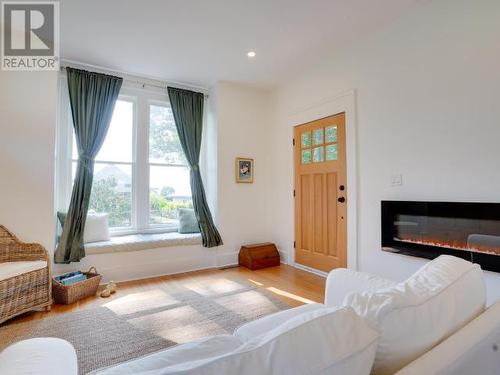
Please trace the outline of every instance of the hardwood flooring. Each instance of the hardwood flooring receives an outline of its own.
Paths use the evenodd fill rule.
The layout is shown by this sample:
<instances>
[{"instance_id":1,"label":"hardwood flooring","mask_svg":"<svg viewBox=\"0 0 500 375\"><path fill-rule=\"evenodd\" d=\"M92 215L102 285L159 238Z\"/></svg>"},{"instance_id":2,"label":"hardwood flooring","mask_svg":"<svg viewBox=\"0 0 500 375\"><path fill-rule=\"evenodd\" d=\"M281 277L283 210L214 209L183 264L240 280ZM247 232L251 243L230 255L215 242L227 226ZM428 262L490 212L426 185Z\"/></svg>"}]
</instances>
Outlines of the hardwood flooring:
<instances>
[{"instance_id":1,"label":"hardwood flooring","mask_svg":"<svg viewBox=\"0 0 500 375\"><path fill-rule=\"evenodd\" d=\"M50 312L30 312L7 321L3 325L13 324L19 322L33 320L99 306L115 298L119 298L133 293L146 292L160 288L171 293L184 284L194 285L199 284L200 286L215 285L223 288L225 283L229 283L240 280L255 284L260 288L264 288L291 306L295 307L305 303L318 302L322 303L324 299L325 279L319 276L283 264L279 266L255 271L240 267L205 270L133 281L118 283L118 292L109 298L91 297L67 306L54 304Z\"/></svg>"}]
</instances>

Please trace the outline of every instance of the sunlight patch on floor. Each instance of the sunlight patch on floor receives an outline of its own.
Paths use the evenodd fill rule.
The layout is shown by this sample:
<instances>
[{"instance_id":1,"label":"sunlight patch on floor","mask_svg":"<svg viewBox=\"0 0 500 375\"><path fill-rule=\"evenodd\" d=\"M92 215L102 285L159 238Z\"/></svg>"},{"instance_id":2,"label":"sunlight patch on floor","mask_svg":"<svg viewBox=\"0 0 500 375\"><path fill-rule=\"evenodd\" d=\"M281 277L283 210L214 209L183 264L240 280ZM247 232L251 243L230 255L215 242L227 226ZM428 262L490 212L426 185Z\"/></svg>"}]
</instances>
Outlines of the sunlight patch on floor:
<instances>
[{"instance_id":1,"label":"sunlight patch on floor","mask_svg":"<svg viewBox=\"0 0 500 375\"><path fill-rule=\"evenodd\" d=\"M245 288L245 286L229 279L222 278L216 280L210 281L210 284L192 283L188 283L185 287L203 296L214 296L231 292L237 291Z\"/></svg>"},{"instance_id":2,"label":"sunlight patch on floor","mask_svg":"<svg viewBox=\"0 0 500 375\"><path fill-rule=\"evenodd\" d=\"M257 281L251 279L247 279L248 281L254 284L259 286L263 286L264 284Z\"/></svg>"},{"instance_id":3,"label":"sunlight patch on floor","mask_svg":"<svg viewBox=\"0 0 500 375\"><path fill-rule=\"evenodd\" d=\"M305 304L309 304L316 303L316 302L297 295L290 293L274 287L267 287L266 289L271 292L282 296L290 298L303 303Z\"/></svg>"},{"instance_id":4,"label":"sunlight patch on floor","mask_svg":"<svg viewBox=\"0 0 500 375\"><path fill-rule=\"evenodd\" d=\"M137 293L129 294L123 297L120 297L105 304L103 306L108 308L118 315L129 314L177 304L179 301L166 293L166 292L159 289L148 291Z\"/></svg>"},{"instance_id":5,"label":"sunlight patch on floor","mask_svg":"<svg viewBox=\"0 0 500 375\"><path fill-rule=\"evenodd\" d=\"M211 335L215 332L220 334L221 327L215 322L208 320L204 314L193 307L184 305L163 311L149 314L136 318L127 320L128 322L139 328L148 330L153 332L157 335L169 340L179 343L188 342L197 338Z\"/></svg>"},{"instance_id":6,"label":"sunlight patch on floor","mask_svg":"<svg viewBox=\"0 0 500 375\"><path fill-rule=\"evenodd\" d=\"M254 308L258 307L260 309L271 309L273 306L273 302L269 300L266 296L257 291L253 290L239 293L235 295L229 296L224 296L216 299L217 304L239 315L248 319L253 318L255 314Z\"/></svg>"}]
</instances>

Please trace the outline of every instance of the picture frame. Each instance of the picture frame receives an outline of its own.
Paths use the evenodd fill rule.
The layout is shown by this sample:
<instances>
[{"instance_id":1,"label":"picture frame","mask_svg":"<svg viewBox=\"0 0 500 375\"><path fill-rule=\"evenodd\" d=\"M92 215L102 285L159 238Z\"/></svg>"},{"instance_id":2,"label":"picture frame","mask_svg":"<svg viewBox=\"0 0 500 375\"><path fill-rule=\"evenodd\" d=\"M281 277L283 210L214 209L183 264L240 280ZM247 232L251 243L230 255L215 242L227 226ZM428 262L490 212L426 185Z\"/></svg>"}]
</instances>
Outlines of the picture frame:
<instances>
[{"instance_id":1,"label":"picture frame","mask_svg":"<svg viewBox=\"0 0 500 375\"><path fill-rule=\"evenodd\" d=\"M254 169L254 159L250 158L242 157L237 157L235 160L235 179L236 183L253 183L255 170Z\"/></svg>"}]
</instances>

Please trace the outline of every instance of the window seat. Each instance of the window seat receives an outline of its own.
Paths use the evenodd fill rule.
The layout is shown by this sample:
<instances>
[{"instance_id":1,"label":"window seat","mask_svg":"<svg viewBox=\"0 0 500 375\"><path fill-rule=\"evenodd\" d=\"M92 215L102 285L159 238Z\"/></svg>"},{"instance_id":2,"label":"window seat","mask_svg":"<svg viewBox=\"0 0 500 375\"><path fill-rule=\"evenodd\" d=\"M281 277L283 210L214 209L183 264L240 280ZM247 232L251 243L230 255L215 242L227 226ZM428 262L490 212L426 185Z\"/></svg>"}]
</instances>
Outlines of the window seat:
<instances>
[{"instance_id":1,"label":"window seat","mask_svg":"<svg viewBox=\"0 0 500 375\"><path fill-rule=\"evenodd\" d=\"M168 232L170 233L152 234L138 234L112 237L109 241L94 242L85 244L85 251L87 255L120 252L129 252L155 248L192 245L202 244L201 233L181 234L177 232Z\"/></svg>"}]
</instances>

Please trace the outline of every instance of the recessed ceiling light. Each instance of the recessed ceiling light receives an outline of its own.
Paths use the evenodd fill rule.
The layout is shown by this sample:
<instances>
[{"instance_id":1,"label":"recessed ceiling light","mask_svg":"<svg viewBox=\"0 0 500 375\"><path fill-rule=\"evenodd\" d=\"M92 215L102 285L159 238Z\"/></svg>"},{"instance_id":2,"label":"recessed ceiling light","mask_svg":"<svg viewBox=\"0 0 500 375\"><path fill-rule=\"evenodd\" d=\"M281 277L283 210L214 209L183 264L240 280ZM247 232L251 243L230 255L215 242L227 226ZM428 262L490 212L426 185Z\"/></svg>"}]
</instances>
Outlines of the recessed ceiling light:
<instances>
[{"instance_id":1,"label":"recessed ceiling light","mask_svg":"<svg viewBox=\"0 0 500 375\"><path fill-rule=\"evenodd\" d=\"M249 51L247 54L248 57L252 58L256 56L256 52L254 51Z\"/></svg>"}]
</instances>

